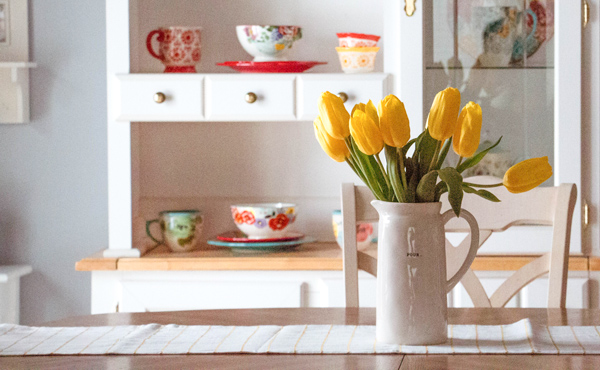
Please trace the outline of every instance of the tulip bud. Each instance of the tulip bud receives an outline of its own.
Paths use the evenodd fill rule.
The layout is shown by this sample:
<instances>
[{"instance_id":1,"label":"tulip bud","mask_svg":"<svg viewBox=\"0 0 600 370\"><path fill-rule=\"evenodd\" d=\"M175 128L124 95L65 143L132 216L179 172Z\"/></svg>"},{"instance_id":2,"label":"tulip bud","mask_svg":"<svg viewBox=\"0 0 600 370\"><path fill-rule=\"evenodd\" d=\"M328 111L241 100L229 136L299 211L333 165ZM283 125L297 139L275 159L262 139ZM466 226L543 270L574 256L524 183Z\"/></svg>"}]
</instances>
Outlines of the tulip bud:
<instances>
[{"instance_id":1,"label":"tulip bud","mask_svg":"<svg viewBox=\"0 0 600 370\"><path fill-rule=\"evenodd\" d=\"M546 155L545 157L533 158L525 160L514 165L505 173L503 180L503 184L510 193L520 193L528 191L536 187L541 184L552 176L552 168L548 161L548 157Z\"/></svg>"},{"instance_id":2,"label":"tulip bud","mask_svg":"<svg viewBox=\"0 0 600 370\"><path fill-rule=\"evenodd\" d=\"M314 121L314 125L315 135L323 150L333 159L338 162L344 162L346 158L350 156L349 150L344 140L338 140L330 136L323 128L323 124L319 115Z\"/></svg>"},{"instance_id":3,"label":"tulip bud","mask_svg":"<svg viewBox=\"0 0 600 370\"><path fill-rule=\"evenodd\" d=\"M346 109L342 100L340 97L327 91L322 94L318 104L319 112L323 125L325 131L332 137L338 140L342 140L350 135L349 128L349 122L350 116Z\"/></svg>"},{"instance_id":4,"label":"tulip bud","mask_svg":"<svg viewBox=\"0 0 600 370\"><path fill-rule=\"evenodd\" d=\"M361 152L367 155L371 155L379 153L383 148L384 143L378 125L368 113L359 109L355 109L350 121L350 132Z\"/></svg>"},{"instance_id":5,"label":"tulip bud","mask_svg":"<svg viewBox=\"0 0 600 370\"><path fill-rule=\"evenodd\" d=\"M378 106L379 120L379 127L384 141L387 145L399 148L404 146L410 138L410 131L409 120L403 103L394 95L389 95L380 101Z\"/></svg>"},{"instance_id":6,"label":"tulip bud","mask_svg":"<svg viewBox=\"0 0 600 370\"><path fill-rule=\"evenodd\" d=\"M459 116L454 133L452 142L454 151L460 156L467 158L473 156L479 146L482 121L482 111L480 106L473 102L469 102L462 110Z\"/></svg>"},{"instance_id":7,"label":"tulip bud","mask_svg":"<svg viewBox=\"0 0 600 370\"><path fill-rule=\"evenodd\" d=\"M454 134L454 130L457 122L457 118L460 110L460 103L461 99L459 90L449 87L437 94L431 107L427 122L427 128L431 137L437 140L443 141L449 138Z\"/></svg>"}]
</instances>

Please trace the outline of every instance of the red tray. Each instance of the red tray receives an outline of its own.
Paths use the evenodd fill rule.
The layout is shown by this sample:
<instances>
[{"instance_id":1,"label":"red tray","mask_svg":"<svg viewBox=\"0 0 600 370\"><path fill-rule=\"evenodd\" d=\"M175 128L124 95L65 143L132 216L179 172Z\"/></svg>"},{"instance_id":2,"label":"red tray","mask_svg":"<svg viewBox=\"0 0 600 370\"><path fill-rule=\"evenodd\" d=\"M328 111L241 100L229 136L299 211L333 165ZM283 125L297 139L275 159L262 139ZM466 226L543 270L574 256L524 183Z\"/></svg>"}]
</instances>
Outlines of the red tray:
<instances>
[{"instance_id":1,"label":"red tray","mask_svg":"<svg viewBox=\"0 0 600 370\"><path fill-rule=\"evenodd\" d=\"M306 71L316 65L327 64L327 62L309 61L274 61L264 62L242 61L229 61L221 63L217 63L217 65L226 66L243 73L298 73Z\"/></svg>"}]
</instances>

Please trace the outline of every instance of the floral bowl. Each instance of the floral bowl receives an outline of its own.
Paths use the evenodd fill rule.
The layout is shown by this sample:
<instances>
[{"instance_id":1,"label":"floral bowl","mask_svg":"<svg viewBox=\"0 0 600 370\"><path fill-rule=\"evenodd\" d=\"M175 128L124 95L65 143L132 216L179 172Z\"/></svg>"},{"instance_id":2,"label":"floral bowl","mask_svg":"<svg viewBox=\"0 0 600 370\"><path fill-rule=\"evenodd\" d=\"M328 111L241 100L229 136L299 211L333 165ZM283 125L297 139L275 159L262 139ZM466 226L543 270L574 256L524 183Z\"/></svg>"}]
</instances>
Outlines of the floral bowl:
<instances>
[{"instance_id":1,"label":"floral bowl","mask_svg":"<svg viewBox=\"0 0 600 370\"><path fill-rule=\"evenodd\" d=\"M357 33L337 33L338 38L340 47L376 47L379 40L381 36L365 34Z\"/></svg>"},{"instance_id":2,"label":"floral bowl","mask_svg":"<svg viewBox=\"0 0 600 370\"><path fill-rule=\"evenodd\" d=\"M345 73L361 73L372 72L374 69L375 57L380 47L355 47L351 48L341 47L336 47L341 65L342 69Z\"/></svg>"},{"instance_id":3,"label":"floral bowl","mask_svg":"<svg viewBox=\"0 0 600 370\"><path fill-rule=\"evenodd\" d=\"M260 203L256 204L247 204L231 205L231 211L236 227L251 239L268 239L285 237L289 232L293 231L293 225L296 219L296 205L289 203Z\"/></svg>"},{"instance_id":4,"label":"floral bowl","mask_svg":"<svg viewBox=\"0 0 600 370\"><path fill-rule=\"evenodd\" d=\"M371 243L375 243L377 240L377 229L378 225L377 221L372 223L359 223L357 226L357 250L365 250ZM343 218L340 210L334 210L332 213L332 223L334 236L339 247L343 249L343 228L342 224Z\"/></svg>"},{"instance_id":5,"label":"floral bowl","mask_svg":"<svg viewBox=\"0 0 600 370\"><path fill-rule=\"evenodd\" d=\"M288 51L294 42L302 37L301 28L297 26L258 25L237 25L236 30L238 39L244 50L254 57L254 62L273 61L283 61Z\"/></svg>"}]
</instances>

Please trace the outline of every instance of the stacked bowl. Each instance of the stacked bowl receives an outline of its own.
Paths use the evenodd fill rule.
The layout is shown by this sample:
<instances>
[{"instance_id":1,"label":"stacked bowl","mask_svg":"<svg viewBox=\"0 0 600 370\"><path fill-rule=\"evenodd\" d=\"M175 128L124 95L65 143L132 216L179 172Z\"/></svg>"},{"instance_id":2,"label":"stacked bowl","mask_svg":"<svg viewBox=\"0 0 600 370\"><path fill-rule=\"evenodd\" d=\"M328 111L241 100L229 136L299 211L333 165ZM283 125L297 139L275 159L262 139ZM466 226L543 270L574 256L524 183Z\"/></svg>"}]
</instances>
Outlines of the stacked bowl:
<instances>
[{"instance_id":1,"label":"stacked bowl","mask_svg":"<svg viewBox=\"0 0 600 370\"><path fill-rule=\"evenodd\" d=\"M377 43L380 38L379 36L359 33L337 33L339 41L339 47L336 47L343 71L347 73L359 73L372 72L374 69L375 58L378 51Z\"/></svg>"}]
</instances>

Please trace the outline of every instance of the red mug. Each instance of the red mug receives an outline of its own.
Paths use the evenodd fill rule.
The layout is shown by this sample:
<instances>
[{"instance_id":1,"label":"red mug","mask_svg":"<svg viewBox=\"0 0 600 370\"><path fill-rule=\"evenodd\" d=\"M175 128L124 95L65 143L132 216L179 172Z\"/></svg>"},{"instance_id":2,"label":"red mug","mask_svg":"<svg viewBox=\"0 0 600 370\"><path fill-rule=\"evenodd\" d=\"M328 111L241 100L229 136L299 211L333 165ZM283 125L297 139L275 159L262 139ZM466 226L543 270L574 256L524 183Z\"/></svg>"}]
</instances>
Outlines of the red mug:
<instances>
[{"instance_id":1,"label":"red mug","mask_svg":"<svg viewBox=\"0 0 600 370\"><path fill-rule=\"evenodd\" d=\"M196 73L195 65L200 62L201 54L201 27L187 27L175 26L173 27L162 27L152 31L147 35L146 45L148 50L152 56L162 61L165 66L165 72L174 73ZM155 35L158 35L157 40L160 45L157 53L152 46L152 40Z\"/></svg>"}]
</instances>

